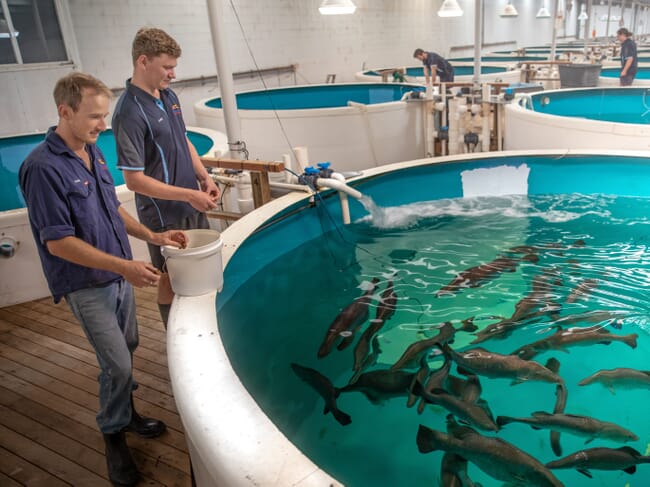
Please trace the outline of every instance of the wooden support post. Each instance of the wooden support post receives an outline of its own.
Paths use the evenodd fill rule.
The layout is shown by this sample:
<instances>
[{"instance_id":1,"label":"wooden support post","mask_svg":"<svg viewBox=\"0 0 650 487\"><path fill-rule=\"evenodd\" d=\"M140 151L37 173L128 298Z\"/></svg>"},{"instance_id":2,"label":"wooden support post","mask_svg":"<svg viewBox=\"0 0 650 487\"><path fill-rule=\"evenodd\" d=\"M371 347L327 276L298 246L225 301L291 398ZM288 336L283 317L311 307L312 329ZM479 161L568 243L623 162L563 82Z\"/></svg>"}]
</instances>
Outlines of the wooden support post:
<instances>
[{"instance_id":1,"label":"wooden support post","mask_svg":"<svg viewBox=\"0 0 650 487\"><path fill-rule=\"evenodd\" d=\"M251 171L250 173L253 197L255 208L258 208L271 200L271 194L268 173L264 172Z\"/></svg>"}]
</instances>

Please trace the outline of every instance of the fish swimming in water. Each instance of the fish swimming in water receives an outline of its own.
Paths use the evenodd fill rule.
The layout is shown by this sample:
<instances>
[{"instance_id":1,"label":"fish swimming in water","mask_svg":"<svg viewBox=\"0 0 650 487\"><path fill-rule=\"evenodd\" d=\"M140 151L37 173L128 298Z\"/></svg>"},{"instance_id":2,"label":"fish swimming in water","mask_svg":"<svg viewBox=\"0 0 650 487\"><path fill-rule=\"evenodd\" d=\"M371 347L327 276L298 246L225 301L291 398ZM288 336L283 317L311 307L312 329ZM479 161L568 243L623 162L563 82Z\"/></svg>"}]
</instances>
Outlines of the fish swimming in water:
<instances>
[{"instance_id":1,"label":"fish swimming in water","mask_svg":"<svg viewBox=\"0 0 650 487\"><path fill-rule=\"evenodd\" d=\"M588 278L590 279L585 279L579 283L577 287L569 294L565 302L570 304L575 302L579 299L584 299L592 290L598 286L599 282L597 279Z\"/></svg>"},{"instance_id":2,"label":"fish swimming in water","mask_svg":"<svg viewBox=\"0 0 650 487\"><path fill-rule=\"evenodd\" d=\"M530 344L524 345L511 354L516 355L523 359L527 360L531 359L540 353L550 350L568 351L566 349L573 346L589 346L595 344L601 344L608 345L615 341L623 342L631 348L636 349L638 334L620 335L612 334L601 325L596 325L589 327L577 327L566 329L559 328L553 335Z\"/></svg>"},{"instance_id":3,"label":"fish swimming in water","mask_svg":"<svg viewBox=\"0 0 650 487\"><path fill-rule=\"evenodd\" d=\"M440 326L438 334L428 339L417 341L409 345L397 362L391 366L391 370L417 367L423 355L427 354L436 344L441 344L446 343L453 339L455 333L455 329L451 322L445 322Z\"/></svg>"},{"instance_id":4,"label":"fish swimming in water","mask_svg":"<svg viewBox=\"0 0 650 487\"><path fill-rule=\"evenodd\" d=\"M290 363L291 367L297 376L303 381L309 385L324 399L325 403L324 414L330 412L341 425L347 425L351 423L351 417L347 414L343 412L337 407L336 400L341 392L334 386L330 380L319 372L315 370L295 363Z\"/></svg>"},{"instance_id":5,"label":"fish swimming in water","mask_svg":"<svg viewBox=\"0 0 650 487\"><path fill-rule=\"evenodd\" d=\"M388 282L386 289L382 293L380 302L377 308L376 315L375 319L381 320L385 322L389 320L394 314L396 310L397 304L397 296L394 291L393 281L392 280Z\"/></svg>"},{"instance_id":6,"label":"fish swimming in water","mask_svg":"<svg viewBox=\"0 0 650 487\"><path fill-rule=\"evenodd\" d=\"M435 295L439 297L443 295L456 293L466 288L471 288L478 287L487 281L496 277L504 272L514 272L520 259L508 257L499 257L490 262L479 265L462 271L451 281L440 289Z\"/></svg>"},{"instance_id":7,"label":"fish swimming in water","mask_svg":"<svg viewBox=\"0 0 650 487\"><path fill-rule=\"evenodd\" d=\"M644 456L632 447L625 446L616 449L606 448L595 448L587 449L576 452L561 459L547 463L546 467L550 469L575 469L587 477L593 478L588 469L601 470L621 470L629 474L635 474L637 464L650 463L650 456Z\"/></svg>"},{"instance_id":8,"label":"fish swimming in water","mask_svg":"<svg viewBox=\"0 0 650 487\"><path fill-rule=\"evenodd\" d=\"M340 389L340 392L352 392L357 391L362 393L374 404L381 404L387 399L398 397L408 397L415 373L401 370L380 369L362 373L355 382L347 385Z\"/></svg>"},{"instance_id":9,"label":"fish swimming in water","mask_svg":"<svg viewBox=\"0 0 650 487\"><path fill-rule=\"evenodd\" d=\"M494 478L508 483L514 486L563 487L562 483L557 479L549 469L533 457L515 446L499 438L483 436L470 427L458 425L452 417L448 417L447 424L448 434L433 430L423 425L419 426L416 441L420 453L426 453L439 450L455 454L473 463L484 472Z\"/></svg>"},{"instance_id":10,"label":"fish swimming in water","mask_svg":"<svg viewBox=\"0 0 650 487\"><path fill-rule=\"evenodd\" d=\"M591 417L585 416L566 414L551 414L541 411L533 413L531 418L516 418L504 416L498 416L496 421L499 426L503 426L514 422L518 422L530 425L533 429L541 429L541 428L570 433L579 436L587 437L586 444L597 438L601 438L624 443L625 442L638 440L638 436L632 432L620 426L610 422L601 421Z\"/></svg>"},{"instance_id":11,"label":"fish swimming in water","mask_svg":"<svg viewBox=\"0 0 650 487\"><path fill-rule=\"evenodd\" d=\"M329 354L334 344L341 338L343 333L352 332L350 335L344 338L345 343L350 344L352 339L353 330L356 330L368 317L368 310L372 295L374 294L379 279L374 278L371 284L362 296L356 299L342 310L337 316L329 327L327 332L318 352L318 358L322 358Z\"/></svg>"},{"instance_id":12,"label":"fish swimming in water","mask_svg":"<svg viewBox=\"0 0 650 487\"><path fill-rule=\"evenodd\" d=\"M615 394L614 387L629 389L650 389L650 371L646 371L627 368L616 368L607 370L603 369L580 381L578 385L583 386L599 382L603 384L613 394Z\"/></svg>"},{"instance_id":13,"label":"fish swimming in water","mask_svg":"<svg viewBox=\"0 0 650 487\"><path fill-rule=\"evenodd\" d=\"M481 487L481 484L473 482L469 477L467 471L467 460L456 454L445 452L441 462L441 487Z\"/></svg>"},{"instance_id":14,"label":"fish swimming in water","mask_svg":"<svg viewBox=\"0 0 650 487\"><path fill-rule=\"evenodd\" d=\"M462 352L457 352L451 349L446 343L439 347L456 363L460 370L469 371L475 374L492 378L511 378L514 384L530 380L554 383L563 383L562 378L537 362L524 360L514 355L502 355L479 347Z\"/></svg>"},{"instance_id":15,"label":"fish swimming in water","mask_svg":"<svg viewBox=\"0 0 650 487\"><path fill-rule=\"evenodd\" d=\"M354 350L354 363L352 368L354 375L350 382L354 382L363 371L375 362L380 351L379 343L376 334L384 326L384 321L380 319L373 319L360 338ZM370 351L372 347L372 353Z\"/></svg>"}]
</instances>

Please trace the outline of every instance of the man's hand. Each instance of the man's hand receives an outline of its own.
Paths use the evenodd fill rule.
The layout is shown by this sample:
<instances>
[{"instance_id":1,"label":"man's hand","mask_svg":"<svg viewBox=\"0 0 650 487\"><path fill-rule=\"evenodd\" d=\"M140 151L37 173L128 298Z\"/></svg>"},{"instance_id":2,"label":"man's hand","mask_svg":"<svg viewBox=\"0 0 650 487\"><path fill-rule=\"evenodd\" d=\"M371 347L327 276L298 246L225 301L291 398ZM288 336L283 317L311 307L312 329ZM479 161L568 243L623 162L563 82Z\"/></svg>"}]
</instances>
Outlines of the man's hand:
<instances>
[{"instance_id":1,"label":"man's hand","mask_svg":"<svg viewBox=\"0 0 650 487\"><path fill-rule=\"evenodd\" d=\"M145 262L128 260L124 262L124 267L120 273L124 278L126 280L134 286L137 287L153 286L157 285L160 278L160 274L158 270L150 264Z\"/></svg>"},{"instance_id":2,"label":"man's hand","mask_svg":"<svg viewBox=\"0 0 650 487\"><path fill-rule=\"evenodd\" d=\"M202 191L213 197L214 202L220 196L220 192L218 187L211 177L208 176L200 182L200 186Z\"/></svg>"},{"instance_id":3,"label":"man's hand","mask_svg":"<svg viewBox=\"0 0 650 487\"><path fill-rule=\"evenodd\" d=\"M153 233L150 243L154 245L161 246L167 245L173 247L182 249L186 248L189 240L188 236L183 231L177 230L171 230L163 232L157 233Z\"/></svg>"},{"instance_id":4,"label":"man's hand","mask_svg":"<svg viewBox=\"0 0 650 487\"><path fill-rule=\"evenodd\" d=\"M217 197L205 192L197 190L189 190L190 192L187 201L192 207L198 211L203 212L213 209L217 207L216 201ZM216 190L218 195L218 188L217 190Z\"/></svg>"}]
</instances>

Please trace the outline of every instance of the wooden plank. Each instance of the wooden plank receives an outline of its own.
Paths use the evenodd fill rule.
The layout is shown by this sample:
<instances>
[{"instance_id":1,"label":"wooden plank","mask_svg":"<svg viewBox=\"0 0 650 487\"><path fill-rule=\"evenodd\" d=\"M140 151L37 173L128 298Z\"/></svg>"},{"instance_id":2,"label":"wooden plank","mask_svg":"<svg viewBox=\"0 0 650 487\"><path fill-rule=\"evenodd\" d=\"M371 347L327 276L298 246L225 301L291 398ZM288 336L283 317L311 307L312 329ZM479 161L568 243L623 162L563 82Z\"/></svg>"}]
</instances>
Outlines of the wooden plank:
<instances>
[{"instance_id":1,"label":"wooden plank","mask_svg":"<svg viewBox=\"0 0 650 487\"><path fill-rule=\"evenodd\" d=\"M108 485L101 477L69 460L55 452L19 434L3 425L0 425L0 447L13 452L30 463L38 465L58 479L74 479L74 485L81 487L89 486Z\"/></svg>"},{"instance_id":2,"label":"wooden plank","mask_svg":"<svg viewBox=\"0 0 650 487\"><path fill-rule=\"evenodd\" d=\"M7 487L21 487L24 485L16 481L7 475L6 475L0 471L0 486ZM2 451L0 451L0 455L2 455Z\"/></svg>"},{"instance_id":3,"label":"wooden plank","mask_svg":"<svg viewBox=\"0 0 650 487\"><path fill-rule=\"evenodd\" d=\"M219 158L202 157L201 161L205 166L212 167L245 171L271 172L276 173L284 172L285 167L283 162L273 161L246 160Z\"/></svg>"},{"instance_id":4,"label":"wooden plank","mask_svg":"<svg viewBox=\"0 0 650 487\"><path fill-rule=\"evenodd\" d=\"M271 199L271 193L268 174L260 172L251 172L250 174L253 197L255 209L272 200Z\"/></svg>"},{"instance_id":5,"label":"wooden plank","mask_svg":"<svg viewBox=\"0 0 650 487\"><path fill-rule=\"evenodd\" d=\"M38 403L23 397L10 390L0 387L0 404L15 410L50 429L94 450L100 454L103 462L104 444L100 433L96 427L92 428L71 419ZM180 450L169 446L161 445L161 439L168 437L169 433L154 440L142 440L128 433L127 442L131 448L141 450L149 459L142 457L144 463L149 462L160 463L162 462L189 476L189 462L186 450ZM185 447L184 440L181 434L182 443ZM148 474L154 478L155 474Z\"/></svg>"},{"instance_id":6,"label":"wooden plank","mask_svg":"<svg viewBox=\"0 0 650 487\"><path fill-rule=\"evenodd\" d=\"M92 422L84 418L84 424L91 425L95 423L93 414L99 409L99 402L98 397L40 372L9 360L0 356L0 375L5 376L10 375L27 383L47 391L57 397L64 398L77 406L83 408L85 412L91 414ZM141 414L150 415L165 422L169 427L181 432L182 426L177 413L153 405L149 403L138 401L137 407L141 410ZM138 398L136 390L135 397Z\"/></svg>"},{"instance_id":7,"label":"wooden plank","mask_svg":"<svg viewBox=\"0 0 650 487\"><path fill-rule=\"evenodd\" d=\"M106 469L105 456L97 450L88 447L66 435L61 434L34 420L20 413L0 404L0 427L4 426L15 434L19 435L28 440L59 455L63 458L82 468L83 479L89 486L93 482L99 484L107 484L108 478ZM61 478L71 478L66 475ZM7 449L7 445L2 445Z\"/></svg>"},{"instance_id":8,"label":"wooden plank","mask_svg":"<svg viewBox=\"0 0 650 487\"><path fill-rule=\"evenodd\" d=\"M55 350L65 349L67 353L75 355L87 363L96 364L96 359L91 346L85 338L77 337L38 322L38 319L30 319L19 314L9 312L4 309L0 309L0 318L18 325L11 333L43 344ZM166 364L166 357L158 355L155 363L142 357L137 349L134 358L134 368L161 378L168 380L169 376Z\"/></svg>"},{"instance_id":9,"label":"wooden plank","mask_svg":"<svg viewBox=\"0 0 650 487\"><path fill-rule=\"evenodd\" d=\"M31 487L63 487L73 485L53 476L45 470L34 464L16 455L7 449L0 446L0 471L19 482L19 485L27 485Z\"/></svg>"},{"instance_id":10,"label":"wooden plank","mask_svg":"<svg viewBox=\"0 0 650 487\"><path fill-rule=\"evenodd\" d=\"M7 346L37 357L41 357L50 362L64 368L78 373L86 377L93 379L96 383L99 370L98 365L91 365L80 361L54 350L51 350L38 344L11 334L8 334L4 336L0 336L0 343L4 343ZM148 374L138 374L137 380L141 387L145 386L153 391L172 396L171 384L167 381L152 376Z\"/></svg>"},{"instance_id":11,"label":"wooden plank","mask_svg":"<svg viewBox=\"0 0 650 487\"><path fill-rule=\"evenodd\" d=\"M31 369L41 372L53 378L75 387L97 397L99 385L96 379L100 369L96 367L91 371L91 367L87 365L83 365L79 368L86 368L88 372L91 372L90 377L80 373L77 370L64 368L52 362L11 347L6 344L0 344L0 356L19 364L25 364ZM140 383L135 396L149 403L165 409L176 414L176 407L169 386L169 393L166 394L154 391ZM50 354L47 358L51 358Z\"/></svg>"}]
</instances>

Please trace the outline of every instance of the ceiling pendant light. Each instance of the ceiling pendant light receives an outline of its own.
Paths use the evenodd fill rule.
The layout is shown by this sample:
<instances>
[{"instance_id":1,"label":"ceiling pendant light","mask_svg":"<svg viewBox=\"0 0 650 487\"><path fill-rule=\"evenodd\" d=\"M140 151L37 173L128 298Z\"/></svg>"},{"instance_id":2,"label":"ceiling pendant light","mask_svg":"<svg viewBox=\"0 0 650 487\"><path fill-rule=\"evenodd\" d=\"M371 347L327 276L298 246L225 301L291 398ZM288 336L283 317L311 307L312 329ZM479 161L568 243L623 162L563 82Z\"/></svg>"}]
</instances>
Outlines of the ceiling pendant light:
<instances>
[{"instance_id":1,"label":"ceiling pendant light","mask_svg":"<svg viewBox=\"0 0 650 487\"><path fill-rule=\"evenodd\" d=\"M547 7L546 6L546 2L544 2L544 3L537 13L535 18L550 18L550 13Z\"/></svg>"},{"instance_id":2,"label":"ceiling pendant light","mask_svg":"<svg viewBox=\"0 0 650 487\"><path fill-rule=\"evenodd\" d=\"M516 9L512 4L510 0L508 2L500 14L501 17L517 17L518 13Z\"/></svg>"},{"instance_id":3,"label":"ceiling pendant light","mask_svg":"<svg viewBox=\"0 0 650 487\"><path fill-rule=\"evenodd\" d=\"M438 12L438 17L458 17L463 15L463 12L459 5L458 6L457 0L444 0L443 3Z\"/></svg>"},{"instance_id":4,"label":"ceiling pendant light","mask_svg":"<svg viewBox=\"0 0 650 487\"><path fill-rule=\"evenodd\" d=\"M350 0L323 0L319 8L319 12L323 15L352 14L355 12L356 8L355 4Z\"/></svg>"},{"instance_id":5,"label":"ceiling pendant light","mask_svg":"<svg viewBox=\"0 0 650 487\"><path fill-rule=\"evenodd\" d=\"M578 17L579 22L580 21L584 21L588 19L588 15L586 11L586 6L587 5L583 4L581 6L581 11Z\"/></svg>"}]
</instances>

